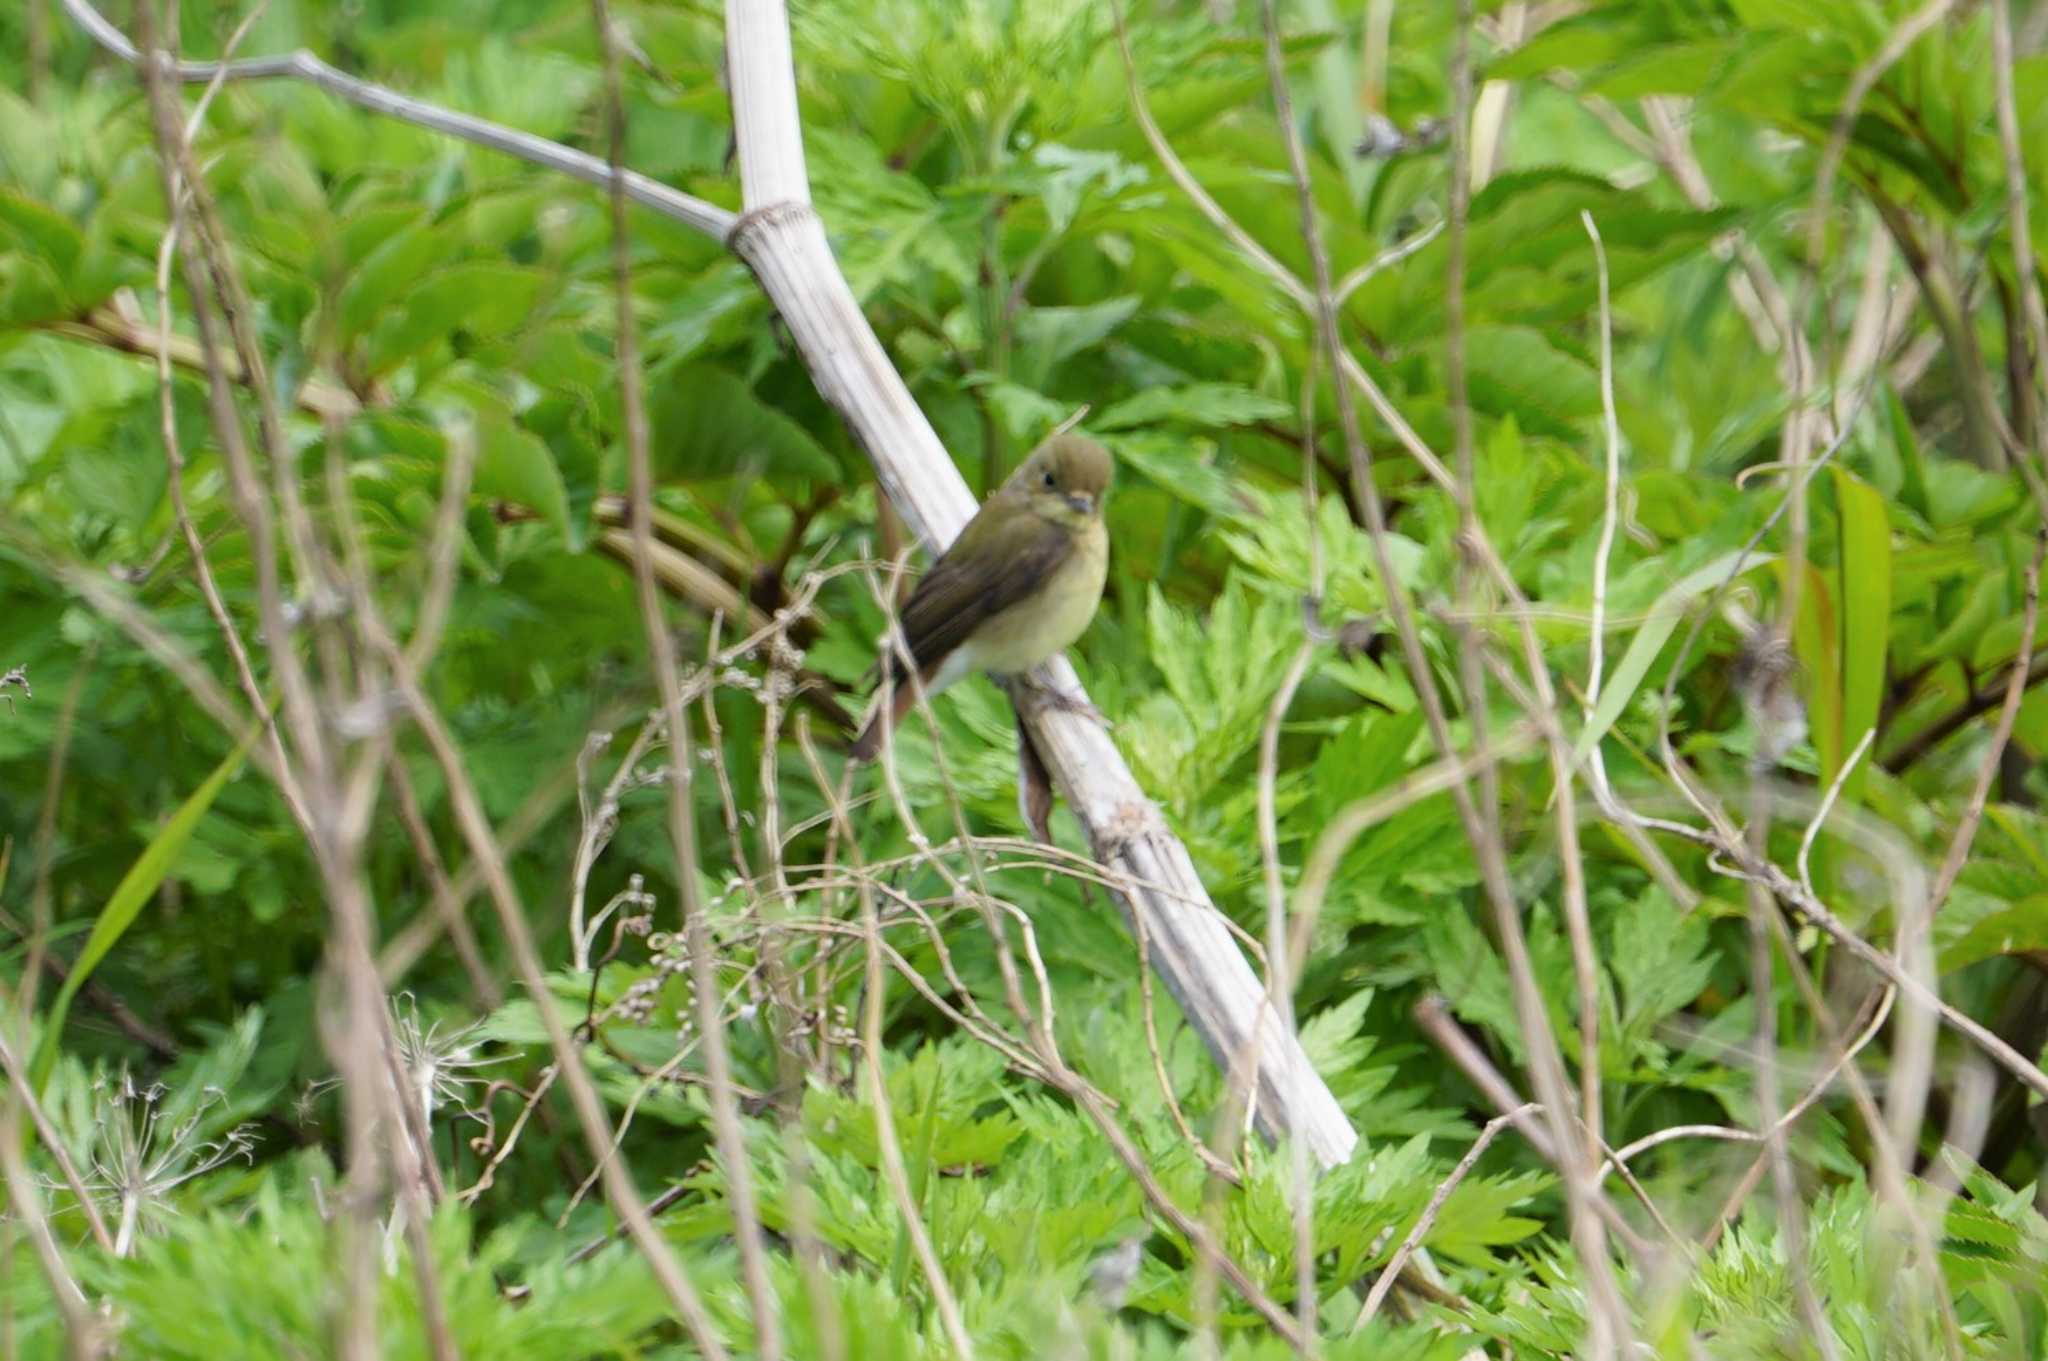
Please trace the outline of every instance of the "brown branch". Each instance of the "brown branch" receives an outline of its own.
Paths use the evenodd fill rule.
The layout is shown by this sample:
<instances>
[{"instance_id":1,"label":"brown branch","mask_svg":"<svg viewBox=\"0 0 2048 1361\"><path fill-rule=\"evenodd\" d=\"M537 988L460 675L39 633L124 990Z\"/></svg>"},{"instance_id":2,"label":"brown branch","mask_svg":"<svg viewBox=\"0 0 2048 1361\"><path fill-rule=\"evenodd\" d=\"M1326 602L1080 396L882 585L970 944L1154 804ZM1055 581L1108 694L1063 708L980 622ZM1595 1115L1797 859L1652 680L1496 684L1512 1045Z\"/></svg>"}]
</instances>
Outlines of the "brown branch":
<instances>
[{"instance_id":1,"label":"brown branch","mask_svg":"<svg viewBox=\"0 0 2048 1361\"><path fill-rule=\"evenodd\" d=\"M2003 676L1978 687L1956 708L1917 732L1879 762L1888 771L1896 775L1911 767L1977 718L2000 707L2013 674L2010 668ZM2025 687L2030 688L2048 679L2048 650L2036 654L2026 673Z\"/></svg>"}]
</instances>

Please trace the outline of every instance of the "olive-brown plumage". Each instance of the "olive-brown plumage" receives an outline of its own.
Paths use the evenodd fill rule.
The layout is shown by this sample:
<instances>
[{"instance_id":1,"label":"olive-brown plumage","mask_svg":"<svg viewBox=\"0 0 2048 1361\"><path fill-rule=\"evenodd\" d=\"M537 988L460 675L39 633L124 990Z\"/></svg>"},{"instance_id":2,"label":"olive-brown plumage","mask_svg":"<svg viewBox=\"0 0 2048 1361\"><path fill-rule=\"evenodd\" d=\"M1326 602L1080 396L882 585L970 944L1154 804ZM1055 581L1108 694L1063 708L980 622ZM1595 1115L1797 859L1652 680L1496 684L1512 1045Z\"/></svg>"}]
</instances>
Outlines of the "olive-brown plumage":
<instances>
[{"instance_id":1,"label":"olive-brown plumage","mask_svg":"<svg viewBox=\"0 0 2048 1361\"><path fill-rule=\"evenodd\" d=\"M1015 675L1047 660L1077 640L1095 613L1106 580L1107 540L1101 513L1114 469L1107 449L1086 436L1067 432L1041 444L996 491L920 581L899 614L904 638L926 694L934 694L973 670ZM871 718L852 748L857 759L870 759L879 747L885 721L893 729L915 701L915 691L892 650L877 664L895 679L894 702Z\"/></svg>"}]
</instances>

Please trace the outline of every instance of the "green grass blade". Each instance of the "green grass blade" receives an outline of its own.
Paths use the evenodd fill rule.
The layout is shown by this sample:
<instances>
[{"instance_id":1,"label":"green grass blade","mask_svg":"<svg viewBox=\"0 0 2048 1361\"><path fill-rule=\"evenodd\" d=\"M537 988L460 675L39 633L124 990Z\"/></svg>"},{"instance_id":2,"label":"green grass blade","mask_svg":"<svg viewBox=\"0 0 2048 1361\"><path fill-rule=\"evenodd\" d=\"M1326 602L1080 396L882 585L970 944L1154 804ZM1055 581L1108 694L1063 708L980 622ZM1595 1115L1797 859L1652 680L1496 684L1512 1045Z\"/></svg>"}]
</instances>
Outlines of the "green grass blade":
<instances>
[{"instance_id":1,"label":"green grass blade","mask_svg":"<svg viewBox=\"0 0 2048 1361\"><path fill-rule=\"evenodd\" d=\"M1744 571L1773 562L1775 555L1729 552L1675 582L1657 598L1623 656L1606 681L1596 707L1575 747L1574 764L1582 763L1629 705L1655 660L1693 601L1726 581L1739 568Z\"/></svg>"},{"instance_id":2,"label":"green grass blade","mask_svg":"<svg viewBox=\"0 0 2048 1361\"><path fill-rule=\"evenodd\" d=\"M1833 468L1840 515L1840 559L1838 611L1841 625L1841 741L1846 755L1878 721L1885 690L1892 598L1892 561L1889 516L1883 496L1866 482L1838 466ZM1855 771L1844 786L1843 800L1856 803L1867 774L1867 764Z\"/></svg>"},{"instance_id":3,"label":"green grass blade","mask_svg":"<svg viewBox=\"0 0 2048 1361\"><path fill-rule=\"evenodd\" d=\"M250 732L164 824L124 876L100 912L85 945L52 1004L30 1074L33 1087L43 1090L59 1051L61 1035L69 1007L79 989L134 922L143 907L154 894L199 821L240 766L261 728L257 725Z\"/></svg>"}]
</instances>

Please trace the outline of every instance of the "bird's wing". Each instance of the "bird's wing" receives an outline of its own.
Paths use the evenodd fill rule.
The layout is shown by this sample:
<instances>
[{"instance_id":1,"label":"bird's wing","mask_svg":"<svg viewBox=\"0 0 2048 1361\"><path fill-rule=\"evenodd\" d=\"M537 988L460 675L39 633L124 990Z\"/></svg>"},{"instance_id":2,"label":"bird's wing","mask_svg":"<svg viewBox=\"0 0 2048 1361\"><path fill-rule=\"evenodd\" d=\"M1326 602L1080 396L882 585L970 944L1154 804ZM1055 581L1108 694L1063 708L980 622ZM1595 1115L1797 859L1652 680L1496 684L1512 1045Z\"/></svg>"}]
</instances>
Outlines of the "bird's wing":
<instances>
[{"instance_id":1,"label":"bird's wing","mask_svg":"<svg viewBox=\"0 0 2048 1361\"><path fill-rule=\"evenodd\" d=\"M899 614L907 645L921 672L929 674L985 621L1021 600L1048 578L1074 548L1074 537L1068 529L1034 514L1023 513L994 517L979 514L925 574Z\"/></svg>"}]
</instances>

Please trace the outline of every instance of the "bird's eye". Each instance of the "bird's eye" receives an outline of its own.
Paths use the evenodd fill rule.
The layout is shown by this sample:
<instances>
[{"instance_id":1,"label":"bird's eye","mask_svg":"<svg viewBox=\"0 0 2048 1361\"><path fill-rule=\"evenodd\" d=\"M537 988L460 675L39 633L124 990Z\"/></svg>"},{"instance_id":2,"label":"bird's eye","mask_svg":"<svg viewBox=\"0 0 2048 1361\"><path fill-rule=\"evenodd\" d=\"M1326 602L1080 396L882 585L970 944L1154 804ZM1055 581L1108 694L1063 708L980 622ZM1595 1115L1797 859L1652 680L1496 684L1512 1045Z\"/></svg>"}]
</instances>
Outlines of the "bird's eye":
<instances>
[{"instance_id":1,"label":"bird's eye","mask_svg":"<svg viewBox=\"0 0 2048 1361\"><path fill-rule=\"evenodd\" d=\"M1043 474L1042 482L1045 487L1050 488L1056 486L1056 480L1055 475L1049 471Z\"/></svg>"}]
</instances>

